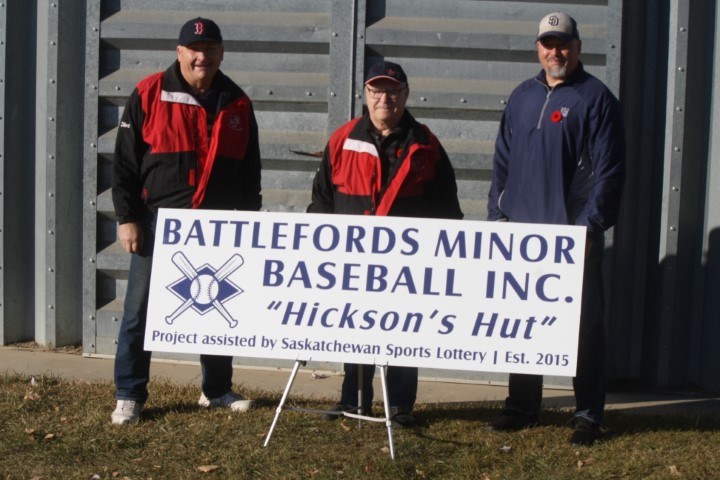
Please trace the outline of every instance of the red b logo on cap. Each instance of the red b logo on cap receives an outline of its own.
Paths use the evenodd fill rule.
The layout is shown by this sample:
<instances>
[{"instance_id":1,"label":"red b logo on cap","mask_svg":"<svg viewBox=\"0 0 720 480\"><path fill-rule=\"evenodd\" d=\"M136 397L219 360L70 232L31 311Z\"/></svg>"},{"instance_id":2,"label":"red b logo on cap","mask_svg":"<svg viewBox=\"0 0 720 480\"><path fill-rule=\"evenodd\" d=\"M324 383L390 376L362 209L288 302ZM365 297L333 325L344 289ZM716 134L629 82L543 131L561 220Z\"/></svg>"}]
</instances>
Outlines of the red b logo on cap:
<instances>
[{"instance_id":1,"label":"red b logo on cap","mask_svg":"<svg viewBox=\"0 0 720 480\"><path fill-rule=\"evenodd\" d=\"M195 22L195 30L194 34L197 35L202 35L203 33L204 28L204 24L201 22Z\"/></svg>"}]
</instances>

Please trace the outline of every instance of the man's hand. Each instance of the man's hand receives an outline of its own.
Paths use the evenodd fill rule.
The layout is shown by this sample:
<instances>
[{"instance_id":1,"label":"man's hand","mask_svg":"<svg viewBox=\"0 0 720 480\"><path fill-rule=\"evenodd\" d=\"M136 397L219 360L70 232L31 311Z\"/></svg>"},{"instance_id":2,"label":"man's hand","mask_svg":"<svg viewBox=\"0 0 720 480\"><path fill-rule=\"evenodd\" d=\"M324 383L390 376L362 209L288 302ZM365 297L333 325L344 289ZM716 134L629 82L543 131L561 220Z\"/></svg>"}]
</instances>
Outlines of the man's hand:
<instances>
[{"instance_id":1,"label":"man's hand","mask_svg":"<svg viewBox=\"0 0 720 480\"><path fill-rule=\"evenodd\" d=\"M129 253L138 253L142 247L143 243L143 229L138 223L131 222L118 225L118 238L125 251Z\"/></svg>"}]
</instances>

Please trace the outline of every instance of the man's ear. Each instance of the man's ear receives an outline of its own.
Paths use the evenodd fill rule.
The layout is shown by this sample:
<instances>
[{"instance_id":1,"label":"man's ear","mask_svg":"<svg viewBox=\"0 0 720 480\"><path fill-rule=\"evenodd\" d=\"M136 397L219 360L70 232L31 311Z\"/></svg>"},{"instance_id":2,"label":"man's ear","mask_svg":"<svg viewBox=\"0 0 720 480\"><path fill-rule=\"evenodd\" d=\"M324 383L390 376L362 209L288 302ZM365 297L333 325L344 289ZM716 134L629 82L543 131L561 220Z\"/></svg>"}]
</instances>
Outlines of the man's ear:
<instances>
[{"instance_id":1,"label":"man's ear","mask_svg":"<svg viewBox=\"0 0 720 480\"><path fill-rule=\"evenodd\" d=\"M181 53L181 48L183 48L179 45L177 45L176 48L176 53L179 61Z\"/></svg>"}]
</instances>

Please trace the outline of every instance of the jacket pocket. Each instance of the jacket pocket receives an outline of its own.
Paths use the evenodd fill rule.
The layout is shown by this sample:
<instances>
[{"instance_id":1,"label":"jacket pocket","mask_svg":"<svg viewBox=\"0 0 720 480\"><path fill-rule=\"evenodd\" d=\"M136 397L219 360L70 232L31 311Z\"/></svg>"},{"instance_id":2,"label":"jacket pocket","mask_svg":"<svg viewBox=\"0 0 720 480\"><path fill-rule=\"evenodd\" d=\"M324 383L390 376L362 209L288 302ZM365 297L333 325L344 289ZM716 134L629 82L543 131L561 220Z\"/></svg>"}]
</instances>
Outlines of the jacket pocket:
<instances>
[{"instance_id":1,"label":"jacket pocket","mask_svg":"<svg viewBox=\"0 0 720 480\"><path fill-rule=\"evenodd\" d=\"M195 186L197 173L197 162L194 152L187 152L183 153L153 154L144 159L145 169L143 176L144 180L143 185L145 201L148 205L155 207L184 207L195 190Z\"/></svg>"}]
</instances>

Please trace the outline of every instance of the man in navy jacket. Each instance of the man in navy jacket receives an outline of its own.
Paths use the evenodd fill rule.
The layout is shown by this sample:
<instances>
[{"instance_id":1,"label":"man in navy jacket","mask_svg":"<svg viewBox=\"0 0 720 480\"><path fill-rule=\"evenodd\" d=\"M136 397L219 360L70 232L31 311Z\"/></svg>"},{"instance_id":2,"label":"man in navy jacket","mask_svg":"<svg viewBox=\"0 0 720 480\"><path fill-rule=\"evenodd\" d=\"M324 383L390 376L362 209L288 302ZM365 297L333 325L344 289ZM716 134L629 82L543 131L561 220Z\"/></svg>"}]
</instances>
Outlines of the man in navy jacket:
<instances>
[{"instance_id":1,"label":"man in navy jacket","mask_svg":"<svg viewBox=\"0 0 720 480\"><path fill-rule=\"evenodd\" d=\"M512 93L502 117L496 143L492 181L488 204L488 220L552 224L580 225L587 227L587 239L578 353L577 376L573 379L576 401L571 444L593 444L599 437L604 412L606 379L605 352L605 331L603 321L603 294L601 270L605 231L615 224L623 189L625 144L622 117L618 101L602 82L585 71L579 57L582 46L575 19L564 13L555 12L541 19L536 43L539 61L544 69L536 76L521 83ZM509 392L503 413L490 427L495 430L514 430L534 425L537 421L542 399L542 375L510 374Z\"/></svg>"}]
</instances>

